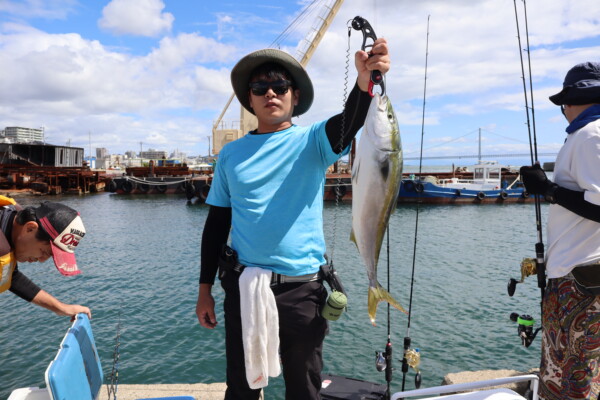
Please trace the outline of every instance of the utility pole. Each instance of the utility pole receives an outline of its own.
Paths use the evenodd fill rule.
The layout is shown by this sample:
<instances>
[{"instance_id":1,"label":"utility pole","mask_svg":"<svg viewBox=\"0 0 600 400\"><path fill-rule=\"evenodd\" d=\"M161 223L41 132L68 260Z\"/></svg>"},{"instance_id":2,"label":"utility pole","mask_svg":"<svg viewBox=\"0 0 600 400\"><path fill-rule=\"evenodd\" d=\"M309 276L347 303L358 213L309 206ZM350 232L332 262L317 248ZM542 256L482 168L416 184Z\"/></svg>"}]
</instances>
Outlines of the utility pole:
<instances>
[{"instance_id":1,"label":"utility pole","mask_svg":"<svg viewBox=\"0 0 600 400\"><path fill-rule=\"evenodd\" d=\"M481 163L481 128L479 128L479 141L478 158L478 163Z\"/></svg>"}]
</instances>

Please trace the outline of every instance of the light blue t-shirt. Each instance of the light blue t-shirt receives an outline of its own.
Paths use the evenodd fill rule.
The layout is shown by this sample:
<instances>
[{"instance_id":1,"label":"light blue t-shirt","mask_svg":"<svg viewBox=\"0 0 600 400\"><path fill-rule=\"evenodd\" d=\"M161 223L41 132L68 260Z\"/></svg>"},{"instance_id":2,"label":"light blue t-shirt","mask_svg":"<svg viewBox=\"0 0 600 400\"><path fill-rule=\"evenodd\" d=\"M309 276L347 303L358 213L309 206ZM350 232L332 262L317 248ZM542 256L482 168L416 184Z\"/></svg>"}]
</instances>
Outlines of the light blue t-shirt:
<instances>
[{"instance_id":1,"label":"light blue t-shirt","mask_svg":"<svg viewBox=\"0 0 600 400\"><path fill-rule=\"evenodd\" d=\"M324 264L325 243L323 231L323 197L326 169L340 157L332 149L325 131L326 120L307 127L293 126L285 130L266 134L249 134L224 146L220 153L207 203L214 206L231 207L232 211L231 245L238 253L240 263L247 266L262 267L284 275L295 276L317 272L320 265Z\"/></svg>"}]
</instances>

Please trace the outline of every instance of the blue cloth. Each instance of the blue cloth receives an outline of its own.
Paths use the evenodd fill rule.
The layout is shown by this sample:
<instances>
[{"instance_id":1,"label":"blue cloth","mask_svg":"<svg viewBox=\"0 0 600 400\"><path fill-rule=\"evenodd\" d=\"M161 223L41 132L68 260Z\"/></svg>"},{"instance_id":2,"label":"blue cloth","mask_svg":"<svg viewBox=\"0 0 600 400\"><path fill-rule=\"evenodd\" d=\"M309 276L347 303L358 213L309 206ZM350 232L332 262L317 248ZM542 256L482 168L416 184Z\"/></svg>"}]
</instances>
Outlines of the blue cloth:
<instances>
[{"instance_id":1,"label":"blue cloth","mask_svg":"<svg viewBox=\"0 0 600 400\"><path fill-rule=\"evenodd\" d=\"M578 115L569 125L566 129L566 133L572 133L583 127L589 123L594 121L600 118L600 104L594 105L588 108Z\"/></svg>"},{"instance_id":2,"label":"blue cloth","mask_svg":"<svg viewBox=\"0 0 600 400\"><path fill-rule=\"evenodd\" d=\"M285 130L266 134L249 134L224 146L220 153L207 203L214 206L232 208L231 246L238 252L239 260L244 265L265 268L284 275L295 276L318 272L320 265L324 264L325 243L323 231L323 198L326 169L340 157L332 149L325 131L326 120L307 127L293 126Z\"/></svg>"}]
</instances>

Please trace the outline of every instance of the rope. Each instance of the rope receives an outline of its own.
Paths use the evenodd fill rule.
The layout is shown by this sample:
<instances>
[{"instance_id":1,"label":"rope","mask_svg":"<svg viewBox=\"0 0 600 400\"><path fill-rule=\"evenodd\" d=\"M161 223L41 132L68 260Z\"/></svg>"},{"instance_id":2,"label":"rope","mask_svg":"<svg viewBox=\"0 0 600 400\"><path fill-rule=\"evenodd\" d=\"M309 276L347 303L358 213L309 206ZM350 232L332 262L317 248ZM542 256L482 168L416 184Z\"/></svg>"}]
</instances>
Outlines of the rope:
<instances>
[{"instance_id":1,"label":"rope","mask_svg":"<svg viewBox=\"0 0 600 400\"><path fill-rule=\"evenodd\" d=\"M178 184L190 181L192 179L185 178L181 180L177 181L150 181L131 176L126 176L125 179L131 181L135 183L144 184L146 184L150 186L158 186L168 184Z\"/></svg>"}]
</instances>

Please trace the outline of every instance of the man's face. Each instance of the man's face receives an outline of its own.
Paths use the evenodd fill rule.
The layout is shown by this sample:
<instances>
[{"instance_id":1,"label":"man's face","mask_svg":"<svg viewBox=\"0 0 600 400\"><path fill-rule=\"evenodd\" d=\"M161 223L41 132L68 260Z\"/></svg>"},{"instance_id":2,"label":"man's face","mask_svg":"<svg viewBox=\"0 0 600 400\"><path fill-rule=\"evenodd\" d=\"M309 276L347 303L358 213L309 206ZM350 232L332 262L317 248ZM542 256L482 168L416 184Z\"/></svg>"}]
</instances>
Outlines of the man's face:
<instances>
[{"instance_id":1,"label":"man's face","mask_svg":"<svg viewBox=\"0 0 600 400\"><path fill-rule=\"evenodd\" d=\"M274 125L282 123L287 121L291 121L294 107L298 104L299 94L299 90L294 90L290 85L286 93L281 93L281 88L285 86L282 80L269 80L264 76L252 79L251 83L256 83L260 86L269 86L264 94L260 95L255 94L251 89L249 95L250 104L259 122L263 122ZM268 85L273 83L273 86Z\"/></svg>"},{"instance_id":2,"label":"man's face","mask_svg":"<svg viewBox=\"0 0 600 400\"><path fill-rule=\"evenodd\" d=\"M43 241L39 240L35 237L38 229L38 223L31 221L25 224L17 236L14 241L15 248L14 250L15 256L18 262L43 262L52 257L51 242L46 240Z\"/></svg>"}]
</instances>

